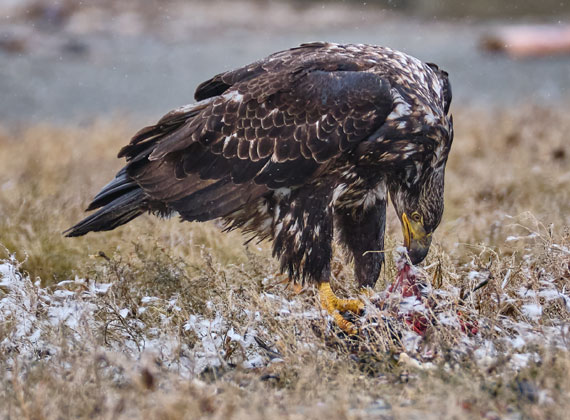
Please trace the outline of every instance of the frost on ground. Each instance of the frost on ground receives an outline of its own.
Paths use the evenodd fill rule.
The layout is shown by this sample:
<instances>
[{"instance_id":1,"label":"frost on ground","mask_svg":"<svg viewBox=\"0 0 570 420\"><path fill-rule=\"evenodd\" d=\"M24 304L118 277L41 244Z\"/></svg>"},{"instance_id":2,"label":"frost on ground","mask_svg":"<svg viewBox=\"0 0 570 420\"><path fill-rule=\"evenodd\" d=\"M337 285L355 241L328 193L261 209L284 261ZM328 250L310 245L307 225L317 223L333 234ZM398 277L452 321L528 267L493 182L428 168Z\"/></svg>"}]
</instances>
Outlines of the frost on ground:
<instances>
[{"instance_id":1,"label":"frost on ground","mask_svg":"<svg viewBox=\"0 0 570 420\"><path fill-rule=\"evenodd\" d=\"M270 316L273 323L284 319L306 321L324 319L324 315L312 305L304 305L297 299L290 299L266 292L260 293L258 304L262 307L271 306L275 314L271 315L237 305L230 309L223 298L218 302L206 301L203 313L188 313L177 295L162 297L143 295L135 306L129 301L122 302L115 292L117 284L77 278L63 281L49 287L42 287L40 280L32 281L27 274L23 274L18 261L11 258L0 263L0 317L3 326L0 330L0 352L12 355L6 359L7 374L6 379L10 378L16 365L19 375L26 375L27 368L39 361L61 363L61 357L74 350L96 354L119 354L132 362L131 369L144 367L146 361L152 359L162 367L186 379L196 378L210 370L239 365L240 368L251 369L283 362L279 353L268 347L263 340L273 338L263 317ZM304 338L299 337L295 345L303 345ZM145 318L150 312L154 315Z\"/></svg>"},{"instance_id":2,"label":"frost on ground","mask_svg":"<svg viewBox=\"0 0 570 420\"><path fill-rule=\"evenodd\" d=\"M128 262L102 255L90 276L60 281L46 286L38 279L33 281L15 257L0 261L0 367L4 373L0 389L0 402L8 400L9 416L35 418L33 412L45 412L49 400L59 408L52 412L73 417L94 417L93 411L83 412L78 407L63 409L61 397L48 398L49 392L71 393L75 401L93 393L97 396L89 401L90 410L108 412L110 418L163 415L162 410L174 410L174 418L204 416L241 405L243 411L237 418L251 416L241 392L253 398L271 394L273 411L281 398L292 399L301 418L322 415L328 393L337 391L331 403L351 418L371 418L387 414L407 416L404 408L414 404L421 413L422 404L401 396L410 380L418 381L417 393L422 394L423 381L438 381L443 393L451 376L455 382L468 373L467 383L484 376L483 389L491 384L507 395L505 412L521 413L521 403L541 408L557 405L556 389L534 372L546 365L567 376L569 365L552 367L552 360L568 360L570 307L567 233L554 240L541 232L515 251L501 255L484 248L461 264L440 251L425 267L412 268L409 275L417 276L421 286L416 295L387 285L368 299L365 317L358 320L362 333L359 339L347 337L335 327L324 311L318 310L311 293L293 295L271 273L272 266L223 267L204 254L205 269L192 279L175 262L148 254L157 260ZM370 391L371 382L382 391L381 396L339 402L339 393L349 395L361 386ZM458 396L462 412L476 414L477 397ZM402 255L395 253L395 262L386 266L389 279L402 272ZM160 277L160 283L145 285L143 276ZM339 267L335 259L337 280L351 267ZM262 410L258 418L267 418L261 400L256 400L256 410ZM307 405L310 398L318 398L321 404ZM159 284L176 282L165 290ZM418 315L428 322L417 324Z\"/></svg>"},{"instance_id":3,"label":"frost on ground","mask_svg":"<svg viewBox=\"0 0 570 420\"><path fill-rule=\"evenodd\" d=\"M366 332L360 340L344 337L308 296L288 297L284 290L256 292L232 289L225 295L208 299L200 311L192 311L178 294L154 296L135 290L139 285L116 282L99 282L96 278L67 280L45 287L25 274L14 257L0 262L0 351L3 355L4 383L27 377L41 363L46 369L52 364L66 367L70 353L108 361L107 366L117 384L126 381L129 373L145 371L151 366L180 379L194 381L232 369L257 371L288 363L291 349L317 352L323 359L351 358L359 361L371 354L384 355L408 368L419 370L447 369L468 358L484 371L502 363L512 372L541 364L546 350L568 352L570 300L566 274L561 271L568 260L569 251L565 244L545 241L538 234L536 238L550 264L538 264L535 258L525 255L517 261L497 261L483 266L481 255L475 255L458 271L442 260L414 273L424 282L420 297L390 294L386 291L371 297L362 327ZM410 320L411 314L420 314L431 321L419 330ZM537 389L540 402L550 402L548 392ZM276 281L270 276L260 280L264 286L270 285ZM107 265L102 272L106 275L114 267ZM383 307L371 302L384 299Z\"/></svg>"},{"instance_id":4,"label":"frost on ground","mask_svg":"<svg viewBox=\"0 0 570 420\"><path fill-rule=\"evenodd\" d=\"M257 329L263 329L259 312L245 315L249 318L249 326L241 334L208 303L213 315L209 317L193 314L181 325L174 325L173 315L181 311L175 296L168 300L147 296L141 298L137 313L141 314L151 309L164 310L157 325L147 325L131 313L131 309L110 304L108 299L112 293L113 283L98 283L77 278L61 282L50 288L43 288L38 281L34 282L26 275L21 273L17 261L11 259L0 263L0 317L4 325L0 345L0 351L12 354L21 361L19 369L25 369L26 364L41 359L48 360L62 353L62 347L90 347L90 351L115 351L134 360L142 360L144 353L151 353L160 359L161 364L176 371L185 378L196 376L207 368L218 367L226 360L228 346L238 345L243 355L241 362L246 369L268 363L261 354L255 340ZM121 325L114 333L121 337L105 343L99 341L97 335L110 328L112 322ZM198 339L190 345L172 332L177 326L194 333ZM290 314L298 305L290 301L284 301L283 305ZM261 298L276 299L268 294ZM108 321L107 316L115 317L115 321ZM15 359L11 359L9 365L13 365Z\"/></svg>"}]
</instances>

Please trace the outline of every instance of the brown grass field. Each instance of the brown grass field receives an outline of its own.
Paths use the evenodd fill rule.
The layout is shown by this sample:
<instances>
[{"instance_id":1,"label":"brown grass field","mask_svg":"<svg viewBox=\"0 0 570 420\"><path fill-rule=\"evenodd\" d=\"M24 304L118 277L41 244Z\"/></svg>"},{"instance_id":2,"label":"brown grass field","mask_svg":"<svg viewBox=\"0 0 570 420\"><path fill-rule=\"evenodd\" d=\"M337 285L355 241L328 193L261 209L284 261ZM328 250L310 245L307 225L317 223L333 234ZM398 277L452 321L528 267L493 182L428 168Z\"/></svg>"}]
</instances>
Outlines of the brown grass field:
<instances>
[{"instance_id":1,"label":"brown grass field","mask_svg":"<svg viewBox=\"0 0 570 420\"><path fill-rule=\"evenodd\" d=\"M296 295L282 281L267 243L244 245L240 233L221 234L219 223L193 224L145 216L115 231L66 240L60 233L83 217L82 209L122 164L114 157L136 128L118 119L98 122L78 129L39 125L18 129L0 129L0 396L0 419L197 419L262 419L471 418L546 419L565 418L570 408L570 311L570 118L565 110L529 107L507 111L454 109L455 139L447 169L445 215L423 267L432 284L439 320L420 338L398 319L390 321L398 337L379 324L376 334L358 341L344 338L317 307L313 290ZM391 210L387 243L388 261L375 290L380 292L394 279L395 269L390 250L402 242L399 224ZM355 295L351 265L339 251L335 254L333 286L342 294ZM479 327L476 335L463 334L455 316L458 310Z\"/></svg>"}]
</instances>

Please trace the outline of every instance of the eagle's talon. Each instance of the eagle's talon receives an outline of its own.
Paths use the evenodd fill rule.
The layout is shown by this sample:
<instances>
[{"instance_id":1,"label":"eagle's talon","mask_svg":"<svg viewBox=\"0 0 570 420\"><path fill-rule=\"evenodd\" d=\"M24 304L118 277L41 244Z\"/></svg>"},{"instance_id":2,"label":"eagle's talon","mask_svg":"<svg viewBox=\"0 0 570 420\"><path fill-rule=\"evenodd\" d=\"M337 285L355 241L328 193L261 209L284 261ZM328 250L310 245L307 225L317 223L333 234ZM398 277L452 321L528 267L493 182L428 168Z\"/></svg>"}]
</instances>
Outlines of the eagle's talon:
<instances>
[{"instance_id":1,"label":"eagle's talon","mask_svg":"<svg viewBox=\"0 0 570 420\"><path fill-rule=\"evenodd\" d=\"M350 335L354 335L358 334L358 329L354 323L344 317L342 313L354 314L356 316L360 316L363 314L365 305L361 300L355 299L342 299L337 297L332 290L329 282L324 282L319 285L319 295L322 307L332 316L336 324L340 328L346 333Z\"/></svg>"},{"instance_id":2,"label":"eagle's talon","mask_svg":"<svg viewBox=\"0 0 570 420\"><path fill-rule=\"evenodd\" d=\"M359 331L358 329L353 322L347 320L337 311L330 315L332 315L336 325L343 331L350 336L358 335Z\"/></svg>"},{"instance_id":3,"label":"eagle's talon","mask_svg":"<svg viewBox=\"0 0 570 420\"><path fill-rule=\"evenodd\" d=\"M348 312L359 316L363 314L364 310L364 304L361 300L357 299L342 299L337 297L336 305L336 309L342 312Z\"/></svg>"}]
</instances>

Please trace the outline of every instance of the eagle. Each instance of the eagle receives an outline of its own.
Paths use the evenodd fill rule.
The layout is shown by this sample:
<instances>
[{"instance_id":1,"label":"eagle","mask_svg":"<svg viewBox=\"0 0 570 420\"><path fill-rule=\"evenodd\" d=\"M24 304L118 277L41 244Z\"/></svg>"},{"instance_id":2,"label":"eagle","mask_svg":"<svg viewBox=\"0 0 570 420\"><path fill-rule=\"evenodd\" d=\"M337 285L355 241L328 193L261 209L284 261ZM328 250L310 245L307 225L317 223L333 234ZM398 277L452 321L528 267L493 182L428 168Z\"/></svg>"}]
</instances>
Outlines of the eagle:
<instances>
[{"instance_id":1,"label":"eagle","mask_svg":"<svg viewBox=\"0 0 570 420\"><path fill-rule=\"evenodd\" d=\"M219 74L200 84L195 91L195 103L174 109L153 125L141 129L117 155L127 163L94 198L86 211L99 209L63 233L71 238L91 232L112 230L148 212L161 216L178 213L182 220L200 222L221 218L229 231L238 228L256 238L272 240L274 256L279 259L281 271L298 284L314 284L318 289L322 305L345 332L356 333L356 326L341 314L349 311L358 314L363 310L362 299L339 299L330 288L332 245L336 239L353 258L355 280L364 291L376 284L384 259L384 239L388 196L401 222L405 246L412 264L419 264L428 253L433 233L442 219L445 168L453 137L453 122L449 111L452 95L447 73L438 67L393 49L373 45L314 42L276 53L246 66Z\"/></svg>"}]
</instances>

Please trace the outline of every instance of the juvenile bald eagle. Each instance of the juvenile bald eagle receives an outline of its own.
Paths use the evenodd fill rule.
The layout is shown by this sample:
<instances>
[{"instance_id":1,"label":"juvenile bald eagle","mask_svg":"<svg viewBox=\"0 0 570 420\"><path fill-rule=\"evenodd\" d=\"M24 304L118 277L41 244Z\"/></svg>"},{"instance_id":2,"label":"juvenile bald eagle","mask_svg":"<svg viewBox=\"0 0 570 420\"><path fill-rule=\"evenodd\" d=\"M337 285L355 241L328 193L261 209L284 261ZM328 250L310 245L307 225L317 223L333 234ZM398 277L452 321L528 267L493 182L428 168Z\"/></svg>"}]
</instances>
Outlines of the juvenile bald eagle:
<instances>
[{"instance_id":1,"label":"juvenile bald eagle","mask_svg":"<svg viewBox=\"0 0 570 420\"><path fill-rule=\"evenodd\" d=\"M126 159L126 165L94 199L86 210L100 209L68 230L66 236L80 236L92 231L112 230L146 212L164 215L177 212L183 220L202 221L223 218L229 229L240 228L259 237L273 239L273 254L280 259L281 268L293 281L318 284L323 305L345 331L354 332L354 326L343 318L339 311L360 311L361 301L337 299L329 285L333 232L354 258L356 280L361 287L375 286L384 258L383 253L365 253L383 250L387 197L389 193L402 225L405 245L413 263L420 263L428 252L432 234L440 222L443 210L444 171L453 136L452 120L448 113L452 95L447 74L436 66L391 49L372 45L341 45L329 43L311 43L277 53L247 66L217 75L198 86L195 95L196 103L172 110L154 125L141 129L118 154Z\"/></svg>"}]
</instances>

